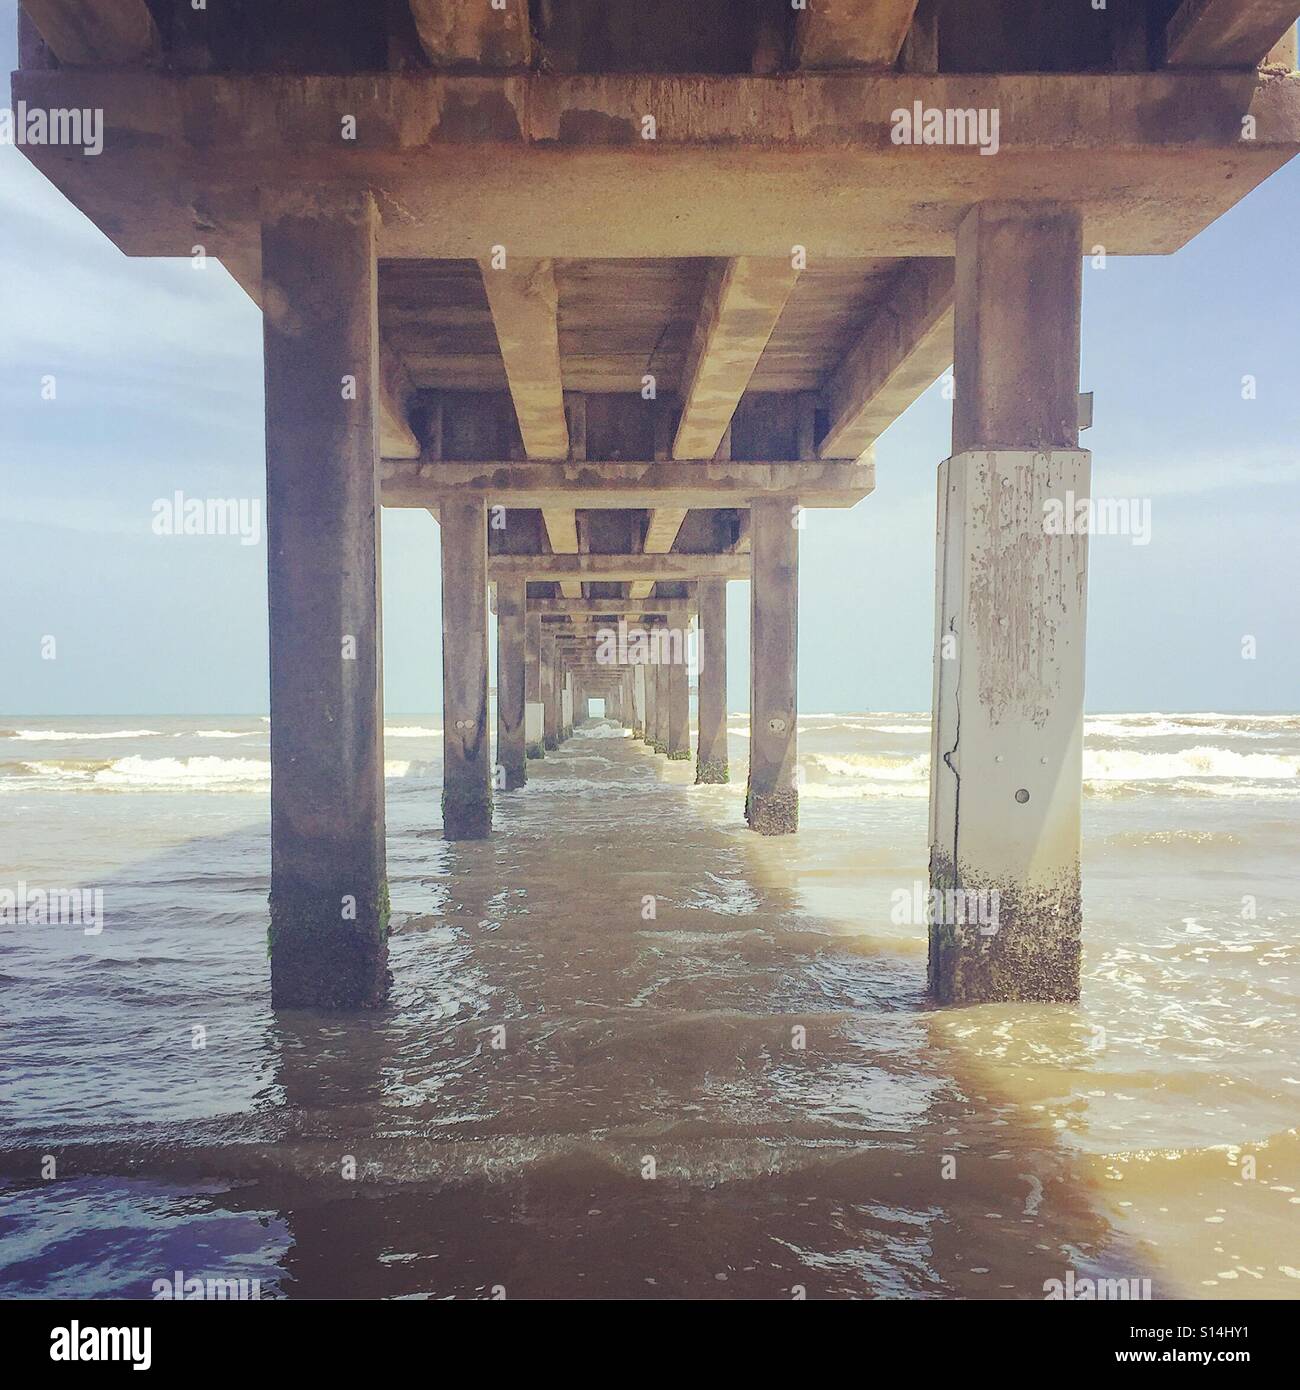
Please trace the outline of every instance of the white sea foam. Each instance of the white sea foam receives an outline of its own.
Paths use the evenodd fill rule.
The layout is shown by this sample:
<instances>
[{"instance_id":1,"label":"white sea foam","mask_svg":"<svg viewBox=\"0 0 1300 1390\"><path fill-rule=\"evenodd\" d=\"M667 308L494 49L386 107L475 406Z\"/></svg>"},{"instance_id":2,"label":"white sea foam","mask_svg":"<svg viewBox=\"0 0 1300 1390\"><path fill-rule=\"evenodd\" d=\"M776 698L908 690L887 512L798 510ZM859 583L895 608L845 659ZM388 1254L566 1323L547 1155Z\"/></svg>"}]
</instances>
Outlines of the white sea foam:
<instances>
[{"instance_id":1,"label":"white sea foam","mask_svg":"<svg viewBox=\"0 0 1300 1390\"><path fill-rule=\"evenodd\" d=\"M837 777L895 781L923 781L928 778L929 760L928 755L900 758L885 755L851 754L842 755L812 754L803 761L808 765Z\"/></svg>"},{"instance_id":2,"label":"white sea foam","mask_svg":"<svg viewBox=\"0 0 1300 1390\"><path fill-rule=\"evenodd\" d=\"M928 779L919 781L860 779L838 785L825 783L805 782L800 786L800 797L825 800L840 800L882 798L923 798L928 796Z\"/></svg>"},{"instance_id":3,"label":"white sea foam","mask_svg":"<svg viewBox=\"0 0 1300 1390\"><path fill-rule=\"evenodd\" d=\"M1083 773L1086 789L1094 795L1114 796L1144 790L1219 796L1293 796L1300 793L1300 753L1253 752L1207 740L1176 751L1086 746ZM265 792L270 775L269 760L255 758L131 756L103 761L63 759L8 764L0 773L0 788L9 791L38 789L228 791ZM847 751L835 754L806 752L800 762L807 776L804 794L820 799L925 796L929 774L929 754L898 755ZM1193 736L1192 721L1203 727L1215 720L1262 724L1268 722L1283 737L1295 716L1159 715L1105 716L1088 722L1110 729L1146 730L1106 736L1144 738L1177 725L1184 736ZM167 737L154 730L70 731L27 729L8 732L11 739L24 742L97 740ZM416 780L438 777L438 761L389 759L385 764L386 778ZM389 738L437 738L442 730L432 725L398 725L385 730ZM240 732L213 727L173 736L221 739L259 736L257 731ZM595 740L628 738L628 731L610 724L584 730L584 737ZM816 716L818 731L829 732L828 721L837 717L844 732L857 723L840 716ZM549 778L538 790L542 794L579 789ZM889 725L867 729L871 732L918 732L912 727ZM732 727L731 733L744 737L747 730ZM863 746L861 733L848 741Z\"/></svg>"},{"instance_id":4,"label":"white sea foam","mask_svg":"<svg viewBox=\"0 0 1300 1390\"><path fill-rule=\"evenodd\" d=\"M1185 778L1221 778L1239 780L1266 779L1293 779L1300 775L1300 756L1242 752L1210 745L1199 745L1178 752L1158 753L1123 750L1086 749L1084 755L1084 777L1086 781L1114 781L1163 780Z\"/></svg>"},{"instance_id":5,"label":"white sea foam","mask_svg":"<svg viewBox=\"0 0 1300 1390\"><path fill-rule=\"evenodd\" d=\"M1085 720L1085 737L1120 739L1136 739L1174 737L1221 738L1274 738L1300 727L1294 716L1233 716L1208 713L1191 715L1114 715L1090 717Z\"/></svg>"},{"instance_id":6,"label":"white sea foam","mask_svg":"<svg viewBox=\"0 0 1300 1390\"><path fill-rule=\"evenodd\" d=\"M1224 796L1249 795L1268 790L1259 784L1279 782L1281 794L1291 794L1300 775L1300 755L1251 753L1210 745L1200 745L1177 752L1161 753L1130 750L1084 750L1083 777L1089 790L1113 795L1121 792L1126 784L1169 784L1168 789ZM800 760L810 777L801 789L802 794L825 799L925 794L929 775L929 755L900 758L874 754L810 754Z\"/></svg>"},{"instance_id":7,"label":"white sea foam","mask_svg":"<svg viewBox=\"0 0 1300 1390\"><path fill-rule=\"evenodd\" d=\"M148 758L135 756L114 760L110 765L91 774L93 784L103 787L145 787L150 788L180 786L186 789L216 789L232 786L256 784L269 781L270 763L261 760L204 756L187 758Z\"/></svg>"},{"instance_id":8,"label":"white sea foam","mask_svg":"<svg viewBox=\"0 0 1300 1390\"><path fill-rule=\"evenodd\" d=\"M76 742L96 740L113 740L161 736L160 731L147 729L137 729L106 732L62 731L45 729L29 730L19 729L11 732L8 737L22 741L43 741Z\"/></svg>"},{"instance_id":9,"label":"white sea foam","mask_svg":"<svg viewBox=\"0 0 1300 1390\"><path fill-rule=\"evenodd\" d=\"M269 760L207 756L183 758L131 756L104 762L37 761L20 764L21 773L0 778L0 790L31 790L45 787L67 790L116 791L263 792L269 788L271 767ZM427 760L389 760L383 765L386 779L415 779L439 774L439 763Z\"/></svg>"}]
</instances>

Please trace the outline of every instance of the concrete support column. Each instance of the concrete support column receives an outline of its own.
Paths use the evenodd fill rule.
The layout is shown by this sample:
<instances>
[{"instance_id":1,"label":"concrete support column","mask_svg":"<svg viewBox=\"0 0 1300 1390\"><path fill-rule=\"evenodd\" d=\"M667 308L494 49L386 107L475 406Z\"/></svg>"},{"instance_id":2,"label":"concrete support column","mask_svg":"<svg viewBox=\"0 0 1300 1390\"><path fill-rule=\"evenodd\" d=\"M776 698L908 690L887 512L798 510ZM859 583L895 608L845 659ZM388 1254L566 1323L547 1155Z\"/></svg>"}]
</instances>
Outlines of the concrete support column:
<instances>
[{"instance_id":1,"label":"concrete support column","mask_svg":"<svg viewBox=\"0 0 1300 1390\"><path fill-rule=\"evenodd\" d=\"M444 744L442 812L446 839L479 839L490 835L492 814L492 774L488 720L488 692L486 503L480 499L446 502L440 505L442 573L443 736Z\"/></svg>"},{"instance_id":2,"label":"concrete support column","mask_svg":"<svg viewBox=\"0 0 1300 1390\"><path fill-rule=\"evenodd\" d=\"M622 670L620 685L620 721L622 725L635 733L636 718L634 684L634 668L629 666Z\"/></svg>"},{"instance_id":3,"label":"concrete support column","mask_svg":"<svg viewBox=\"0 0 1300 1390\"><path fill-rule=\"evenodd\" d=\"M573 684L571 671L564 667L562 676L560 697L561 709L561 738L567 741L573 734Z\"/></svg>"},{"instance_id":4,"label":"concrete support column","mask_svg":"<svg viewBox=\"0 0 1300 1390\"><path fill-rule=\"evenodd\" d=\"M642 664L637 667L640 675L643 704L643 740L650 748L654 746L657 724L657 694L656 667L652 665Z\"/></svg>"},{"instance_id":5,"label":"concrete support column","mask_svg":"<svg viewBox=\"0 0 1300 1390\"><path fill-rule=\"evenodd\" d=\"M628 724L634 739L639 739L644 736L645 724L645 698L644 667L639 664L629 667L627 676L628 692Z\"/></svg>"},{"instance_id":6,"label":"concrete support column","mask_svg":"<svg viewBox=\"0 0 1300 1390\"><path fill-rule=\"evenodd\" d=\"M956 285L954 454L939 467L937 615L931 779L929 981L940 1003L1075 1000L1080 992L1081 912L1079 864L1087 539L1052 521L1073 516L1066 495L1089 496L1090 456L1077 448L1081 257L1080 220L1074 209L1042 205L981 205L967 214L959 229Z\"/></svg>"},{"instance_id":7,"label":"concrete support column","mask_svg":"<svg viewBox=\"0 0 1300 1390\"><path fill-rule=\"evenodd\" d=\"M698 736L696 782L709 784L729 782L727 733L726 602L726 580L700 580L698 584L699 648L698 696Z\"/></svg>"},{"instance_id":8,"label":"concrete support column","mask_svg":"<svg viewBox=\"0 0 1300 1390\"><path fill-rule=\"evenodd\" d=\"M541 614L525 612L525 736L526 758L539 759L544 757L544 706L542 695Z\"/></svg>"},{"instance_id":9,"label":"concrete support column","mask_svg":"<svg viewBox=\"0 0 1300 1390\"><path fill-rule=\"evenodd\" d=\"M798 556L798 508L792 499L756 499L751 506L751 652L750 757L745 819L753 830L766 835L793 833L798 827L797 756Z\"/></svg>"},{"instance_id":10,"label":"concrete support column","mask_svg":"<svg viewBox=\"0 0 1300 1390\"><path fill-rule=\"evenodd\" d=\"M378 535L376 394L377 390L375 211L371 197L332 192L315 199L304 196L266 206L262 224L270 662L271 872L269 945L273 1008L381 1006L387 991L388 896L385 865Z\"/></svg>"},{"instance_id":11,"label":"concrete support column","mask_svg":"<svg viewBox=\"0 0 1300 1390\"><path fill-rule=\"evenodd\" d=\"M541 692L544 709L543 729L545 750L553 750L558 746L560 738L560 714L558 661L553 634L543 627L541 634Z\"/></svg>"},{"instance_id":12,"label":"concrete support column","mask_svg":"<svg viewBox=\"0 0 1300 1390\"><path fill-rule=\"evenodd\" d=\"M525 600L526 580L499 580L496 586L497 610L497 740L496 761L500 771L496 782L506 790L518 789L526 783L525 709Z\"/></svg>"},{"instance_id":13,"label":"concrete support column","mask_svg":"<svg viewBox=\"0 0 1300 1390\"><path fill-rule=\"evenodd\" d=\"M672 659L668 668L669 690L669 733L667 754L670 760L687 760L691 759L689 705L689 616L685 610L679 610L669 615L669 625L672 638L670 646Z\"/></svg>"},{"instance_id":14,"label":"concrete support column","mask_svg":"<svg viewBox=\"0 0 1300 1390\"><path fill-rule=\"evenodd\" d=\"M657 753L667 753L669 745L671 718L670 705L671 701L669 667L663 645L657 645L656 655L660 658L652 668L655 682L655 725L654 748ZM656 644L661 644L666 635L662 627L655 632Z\"/></svg>"}]
</instances>

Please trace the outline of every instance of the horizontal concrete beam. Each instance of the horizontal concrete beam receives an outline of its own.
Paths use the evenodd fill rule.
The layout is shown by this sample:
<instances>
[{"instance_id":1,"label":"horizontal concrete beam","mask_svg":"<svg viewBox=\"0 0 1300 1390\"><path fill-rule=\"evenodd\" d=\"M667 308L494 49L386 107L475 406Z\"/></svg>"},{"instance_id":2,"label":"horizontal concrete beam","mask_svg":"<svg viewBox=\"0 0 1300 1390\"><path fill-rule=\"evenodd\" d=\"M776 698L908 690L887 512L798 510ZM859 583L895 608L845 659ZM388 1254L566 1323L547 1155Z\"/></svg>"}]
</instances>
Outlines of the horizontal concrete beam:
<instances>
[{"instance_id":1,"label":"horizontal concrete beam","mask_svg":"<svg viewBox=\"0 0 1300 1390\"><path fill-rule=\"evenodd\" d=\"M782 258L736 257L712 265L682 371L682 411L671 454L678 459L711 458L717 453L737 407L799 275L789 254Z\"/></svg>"},{"instance_id":2,"label":"horizontal concrete beam","mask_svg":"<svg viewBox=\"0 0 1300 1390\"><path fill-rule=\"evenodd\" d=\"M871 493L875 483L874 463L869 459L852 462L843 460L762 462L710 461L592 462L543 463L528 461L486 462L421 462L385 459L380 465L381 501L386 505L436 509L440 500L473 495L514 507L586 509L744 507L752 498L787 494L809 508L850 507Z\"/></svg>"},{"instance_id":3,"label":"horizontal concrete beam","mask_svg":"<svg viewBox=\"0 0 1300 1390\"><path fill-rule=\"evenodd\" d=\"M528 0L499 0L494 5L482 0L409 0L409 5L421 45L433 66L479 66L490 69L508 69L527 66L532 52Z\"/></svg>"},{"instance_id":4,"label":"horizontal concrete beam","mask_svg":"<svg viewBox=\"0 0 1300 1390\"><path fill-rule=\"evenodd\" d=\"M695 612L696 599L604 599L528 598L526 611L551 616L608 616L655 615L683 611Z\"/></svg>"},{"instance_id":5,"label":"horizontal concrete beam","mask_svg":"<svg viewBox=\"0 0 1300 1390\"><path fill-rule=\"evenodd\" d=\"M1253 68L1264 60L1271 50L1296 23L1300 10L1298 0L1183 0L1166 28L1166 63L1171 67L1194 68Z\"/></svg>"},{"instance_id":6,"label":"horizontal concrete beam","mask_svg":"<svg viewBox=\"0 0 1300 1390\"><path fill-rule=\"evenodd\" d=\"M913 260L904 266L889 296L872 314L863 332L827 383L825 393L830 409L830 426L818 450L828 458L859 455L953 363L953 345L955 269L952 259Z\"/></svg>"},{"instance_id":7,"label":"horizontal concrete beam","mask_svg":"<svg viewBox=\"0 0 1300 1390\"><path fill-rule=\"evenodd\" d=\"M529 458L562 458L569 452L569 437L564 408L557 321L557 289L551 260L510 257L504 266L494 268L489 259L480 259L482 280L490 308L524 446Z\"/></svg>"},{"instance_id":8,"label":"horizontal concrete beam","mask_svg":"<svg viewBox=\"0 0 1300 1390\"><path fill-rule=\"evenodd\" d=\"M489 579L521 577L540 581L567 579L618 582L641 579L661 581L706 578L748 579L751 559L746 555L699 555L674 552L666 555L610 555L592 554L570 555L493 555L489 557Z\"/></svg>"},{"instance_id":9,"label":"horizontal concrete beam","mask_svg":"<svg viewBox=\"0 0 1300 1390\"><path fill-rule=\"evenodd\" d=\"M355 75L166 76L135 71L23 70L13 75L13 97L33 107L103 109L105 150L93 160L67 147L26 146L23 152L128 254L189 256L198 241L215 257L248 257L259 226L259 188L347 179L374 187L383 217L379 246L382 257L477 257L499 243L514 257L789 256L795 238L814 256L950 256L963 211L979 201L1058 198L1081 207L1085 242L1121 255L1175 251L1300 149L1300 79L1244 73L1021 74L803 73L788 76L604 75L465 76L410 72ZM922 109L998 111L998 153L985 158L975 146L895 144L893 112ZM339 113L356 116L357 139L341 148ZM656 114L655 140L641 138L646 113ZM1240 138L1246 115L1254 117L1254 139ZM871 197L845 197L844 189L871 189Z\"/></svg>"},{"instance_id":10,"label":"horizontal concrete beam","mask_svg":"<svg viewBox=\"0 0 1300 1390\"><path fill-rule=\"evenodd\" d=\"M381 372L378 401L378 426L381 457L407 460L418 459L421 453L421 446L410 424L410 406L414 388L404 362L394 353L381 354Z\"/></svg>"},{"instance_id":11,"label":"horizontal concrete beam","mask_svg":"<svg viewBox=\"0 0 1300 1390\"><path fill-rule=\"evenodd\" d=\"M144 62L156 54L159 37L146 0L51 0L23 0L22 7L52 52L66 65L96 65L108 67Z\"/></svg>"},{"instance_id":12,"label":"horizontal concrete beam","mask_svg":"<svg viewBox=\"0 0 1300 1390\"><path fill-rule=\"evenodd\" d=\"M796 13L794 56L798 66L811 69L866 68L889 68L894 65L912 22L918 0L815 0Z\"/></svg>"}]
</instances>

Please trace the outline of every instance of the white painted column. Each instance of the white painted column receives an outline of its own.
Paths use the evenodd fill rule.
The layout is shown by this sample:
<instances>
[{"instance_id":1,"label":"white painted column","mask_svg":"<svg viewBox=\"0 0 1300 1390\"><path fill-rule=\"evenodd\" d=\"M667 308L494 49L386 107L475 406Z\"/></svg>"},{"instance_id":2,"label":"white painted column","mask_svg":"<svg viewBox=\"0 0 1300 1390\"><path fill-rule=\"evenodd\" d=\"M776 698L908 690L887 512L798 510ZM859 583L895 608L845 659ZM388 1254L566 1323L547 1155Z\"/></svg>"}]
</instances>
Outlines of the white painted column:
<instances>
[{"instance_id":1,"label":"white painted column","mask_svg":"<svg viewBox=\"0 0 1300 1390\"><path fill-rule=\"evenodd\" d=\"M1051 205L992 205L969 212L958 237L954 454L939 467L935 673L930 812L931 866L930 985L939 1002L957 1004L1010 1000L1067 1001L1078 998L1081 948L1080 833L1087 539L1055 524L1090 492L1090 455L1076 447L1081 245L1077 213Z\"/></svg>"}]
</instances>

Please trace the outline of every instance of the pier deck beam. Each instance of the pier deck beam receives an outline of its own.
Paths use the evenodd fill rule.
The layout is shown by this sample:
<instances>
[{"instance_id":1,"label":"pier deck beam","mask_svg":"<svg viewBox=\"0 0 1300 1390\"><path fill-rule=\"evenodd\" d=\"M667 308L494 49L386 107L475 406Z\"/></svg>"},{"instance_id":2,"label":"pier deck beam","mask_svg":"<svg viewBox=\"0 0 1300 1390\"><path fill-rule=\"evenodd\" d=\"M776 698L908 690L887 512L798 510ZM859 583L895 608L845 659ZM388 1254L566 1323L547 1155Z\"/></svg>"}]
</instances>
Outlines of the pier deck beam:
<instances>
[{"instance_id":1,"label":"pier deck beam","mask_svg":"<svg viewBox=\"0 0 1300 1390\"><path fill-rule=\"evenodd\" d=\"M496 761L501 770L500 780L504 790L515 790L526 784L525 709L526 705L525 614L526 580L498 580L496 592L497 608L497 738Z\"/></svg>"},{"instance_id":2,"label":"pier deck beam","mask_svg":"<svg viewBox=\"0 0 1300 1390\"><path fill-rule=\"evenodd\" d=\"M754 503L751 510L751 644L750 763L745 815L750 828L764 835L792 833L798 829L797 752L798 561L797 503L792 499L765 499Z\"/></svg>"},{"instance_id":3,"label":"pier deck beam","mask_svg":"<svg viewBox=\"0 0 1300 1390\"><path fill-rule=\"evenodd\" d=\"M716 784L729 782L727 735L726 603L726 580L701 580L698 585L700 647L697 720L698 730L696 784Z\"/></svg>"},{"instance_id":4,"label":"pier deck beam","mask_svg":"<svg viewBox=\"0 0 1300 1390\"><path fill-rule=\"evenodd\" d=\"M488 719L487 572L487 504L480 500L445 503L440 510L441 527L443 706L444 757L442 811L446 839L484 839L490 834L492 818L492 776Z\"/></svg>"},{"instance_id":5,"label":"pier deck beam","mask_svg":"<svg viewBox=\"0 0 1300 1390\"><path fill-rule=\"evenodd\" d=\"M954 453L939 469L937 615L930 819L931 859L930 989L941 1003L1076 1000L1080 994L1081 914L1079 866L1087 539L1049 524L1054 508L1070 520L1064 496L1088 497L1090 456L1076 447L1082 241L1077 211L1057 205L980 205L966 215L958 234L955 346Z\"/></svg>"},{"instance_id":6,"label":"pier deck beam","mask_svg":"<svg viewBox=\"0 0 1300 1390\"><path fill-rule=\"evenodd\" d=\"M262 260L268 305L264 320L270 657L271 831L270 956L273 1008L381 1006L387 993L388 896L385 865L377 489L376 215L371 197L330 194L317 205L306 195L266 207L262 217ZM355 379L355 393L340 389L347 378Z\"/></svg>"}]
</instances>

